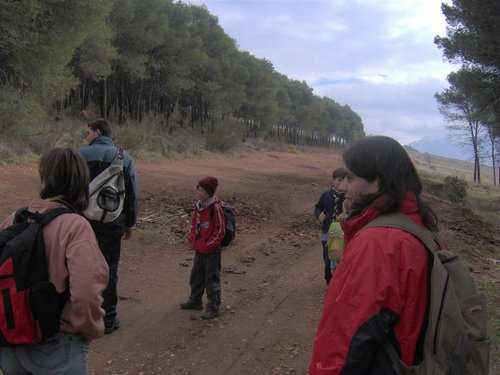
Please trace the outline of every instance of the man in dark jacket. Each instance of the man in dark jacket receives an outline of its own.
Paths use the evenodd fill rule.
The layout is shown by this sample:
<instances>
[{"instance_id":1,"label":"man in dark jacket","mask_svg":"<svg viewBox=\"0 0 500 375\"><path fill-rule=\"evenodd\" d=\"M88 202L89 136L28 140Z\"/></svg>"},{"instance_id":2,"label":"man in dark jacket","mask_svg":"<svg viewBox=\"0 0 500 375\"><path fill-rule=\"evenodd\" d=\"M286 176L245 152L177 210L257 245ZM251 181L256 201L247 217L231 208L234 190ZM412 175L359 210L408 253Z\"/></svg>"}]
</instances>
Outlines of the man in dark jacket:
<instances>
[{"instance_id":1,"label":"man in dark jacket","mask_svg":"<svg viewBox=\"0 0 500 375\"><path fill-rule=\"evenodd\" d=\"M119 328L120 324L116 309L118 297L117 290L118 277L117 273L121 249L121 240L131 238L132 228L136 222L138 206L138 194L134 164L128 153L124 152L123 157L123 165L125 184L125 196L123 210L117 219L109 223L104 223L97 221L89 220L94 231L100 248L109 266L109 283L103 294L104 301L102 306L106 313L104 318L105 328L105 334L109 334ZM110 123L104 119L96 119L88 124L85 139L89 146L81 148L80 152L86 161L90 171L91 181L108 167L113 161L119 151L112 139L112 129Z\"/></svg>"},{"instance_id":2,"label":"man in dark jacket","mask_svg":"<svg viewBox=\"0 0 500 375\"><path fill-rule=\"evenodd\" d=\"M322 236L323 258L325 266L324 273L324 277L327 285L329 284L332 277L331 263L328 254L327 242L328 238L328 231L331 224L336 219L338 215L342 213L342 206L344 199L344 193L340 190L340 186L345 177L345 170L342 168L336 168L332 174L332 184L330 189L322 193L322 194L315 206L314 214L319 221L321 226Z\"/></svg>"}]
</instances>

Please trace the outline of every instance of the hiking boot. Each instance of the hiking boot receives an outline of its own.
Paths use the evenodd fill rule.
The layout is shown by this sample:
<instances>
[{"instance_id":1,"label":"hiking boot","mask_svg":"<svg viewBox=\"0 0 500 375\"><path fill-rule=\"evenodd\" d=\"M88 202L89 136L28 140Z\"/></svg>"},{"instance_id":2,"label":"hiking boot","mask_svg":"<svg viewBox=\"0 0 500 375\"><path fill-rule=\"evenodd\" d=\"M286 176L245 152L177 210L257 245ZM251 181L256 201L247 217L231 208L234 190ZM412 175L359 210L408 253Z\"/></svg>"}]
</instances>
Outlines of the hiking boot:
<instances>
[{"instance_id":1,"label":"hiking boot","mask_svg":"<svg viewBox=\"0 0 500 375\"><path fill-rule=\"evenodd\" d=\"M105 327L104 334L107 335L112 333L120 327L120 321L117 319L110 323L105 323Z\"/></svg>"},{"instance_id":2,"label":"hiking boot","mask_svg":"<svg viewBox=\"0 0 500 375\"><path fill-rule=\"evenodd\" d=\"M201 314L201 318L205 320L210 320L214 318L219 316L220 314L219 310L206 310Z\"/></svg>"},{"instance_id":3,"label":"hiking boot","mask_svg":"<svg viewBox=\"0 0 500 375\"><path fill-rule=\"evenodd\" d=\"M203 309L203 305L201 301L200 302L196 302L188 300L187 302L183 303L180 304L180 308L186 310L201 310Z\"/></svg>"}]
</instances>

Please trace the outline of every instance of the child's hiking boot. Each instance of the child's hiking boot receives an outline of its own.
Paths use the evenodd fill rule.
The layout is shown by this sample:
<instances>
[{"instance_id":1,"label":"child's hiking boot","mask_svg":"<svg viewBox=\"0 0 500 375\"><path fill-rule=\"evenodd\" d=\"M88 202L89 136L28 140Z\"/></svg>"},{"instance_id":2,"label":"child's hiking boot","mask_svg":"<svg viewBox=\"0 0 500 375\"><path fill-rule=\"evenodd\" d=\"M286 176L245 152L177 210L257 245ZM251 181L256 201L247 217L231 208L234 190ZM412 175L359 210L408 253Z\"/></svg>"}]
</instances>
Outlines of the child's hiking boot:
<instances>
[{"instance_id":1,"label":"child's hiking boot","mask_svg":"<svg viewBox=\"0 0 500 375\"><path fill-rule=\"evenodd\" d=\"M209 320L214 319L214 318L219 316L220 314L220 313L218 309L216 310L206 310L201 314L201 318L205 320Z\"/></svg>"},{"instance_id":2,"label":"child's hiking boot","mask_svg":"<svg viewBox=\"0 0 500 375\"><path fill-rule=\"evenodd\" d=\"M203 305L201 301L197 302L189 300L187 302L183 303L180 304L180 308L186 310L201 310L203 309Z\"/></svg>"}]
</instances>

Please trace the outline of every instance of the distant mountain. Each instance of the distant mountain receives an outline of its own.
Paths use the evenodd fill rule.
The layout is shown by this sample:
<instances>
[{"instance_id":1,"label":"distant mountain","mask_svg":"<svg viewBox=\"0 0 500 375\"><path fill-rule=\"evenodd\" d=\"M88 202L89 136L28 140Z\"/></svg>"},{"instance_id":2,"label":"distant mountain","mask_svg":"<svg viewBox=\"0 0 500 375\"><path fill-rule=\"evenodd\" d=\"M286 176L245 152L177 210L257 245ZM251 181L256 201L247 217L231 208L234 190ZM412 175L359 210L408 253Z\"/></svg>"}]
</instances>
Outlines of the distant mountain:
<instances>
[{"instance_id":1,"label":"distant mountain","mask_svg":"<svg viewBox=\"0 0 500 375\"><path fill-rule=\"evenodd\" d=\"M464 149L461 145L457 145L454 141L447 138L436 138L424 137L424 138L406 145L406 146L416 150L423 153L427 153L446 157L466 161L471 161L472 155L469 151Z\"/></svg>"}]
</instances>

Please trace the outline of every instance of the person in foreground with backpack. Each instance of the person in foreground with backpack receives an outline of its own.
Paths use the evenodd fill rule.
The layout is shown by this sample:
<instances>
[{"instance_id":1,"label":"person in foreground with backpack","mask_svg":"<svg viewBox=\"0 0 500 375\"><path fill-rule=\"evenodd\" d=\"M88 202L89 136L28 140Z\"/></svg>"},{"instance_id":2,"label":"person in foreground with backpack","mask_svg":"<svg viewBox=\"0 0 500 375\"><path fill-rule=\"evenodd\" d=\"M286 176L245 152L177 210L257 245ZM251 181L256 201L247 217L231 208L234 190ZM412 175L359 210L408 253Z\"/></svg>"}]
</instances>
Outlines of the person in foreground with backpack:
<instances>
[{"instance_id":1,"label":"person in foreground with backpack","mask_svg":"<svg viewBox=\"0 0 500 375\"><path fill-rule=\"evenodd\" d=\"M132 229L136 222L138 207L138 192L134 164L127 152L123 152L123 168L125 192L123 207L117 218L110 222L98 219L88 218L95 233L100 248L109 266L109 283L103 295L104 300L103 307L106 312L104 319L105 325L105 334L110 334L120 327L120 321L117 315L118 294L117 290L118 278L118 268L121 250L121 240L131 239ZM112 138L113 132L110 123L104 119L95 119L88 124L85 141L89 144L79 150L86 161L90 171L91 182L111 165L120 151L115 145Z\"/></svg>"},{"instance_id":2,"label":"person in foreground with backpack","mask_svg":"<svg viewBox=\"0 0 500 375\"><path fill-rule=\"evenodd\" d=\"M343 184L347 198L352 200L352 209L347 219L342 225L344 231L345 247L343 256L325 298L322 316L315 336L309 374L381 374L385 375L402 374L484 374L484 371L466 372L467 363L470 353L465 331L466 319L462 319L460 306L456 302L457 329L443 328L443 333L438 329L440 317L442 323L449 323L449 316L435 317L434 312L440 309L446 290L435 299L436 280L434 276L442 262L435 263L436 253L449 253L445 249L432 253L417 237L405 230L383 225L366 227L370 223L396 212L403 215L401 221L408 221L418 229L426 228L437 232L437 217L422 200L422 183L410 158L402 146L392 138L381 136L374 136L361 139L352 145L343 156L346 167L346 178ZM464 330L465 334L448 345L439 345L458 330ZM438 244L431 235L427 246L437 248ZM427 331L427 323L438 322L433 332ZM429 282L430 259L433 260L432 278L433 284ZM471 311L480 311L482 306L473 304ZM416 372L408 367L423 364ZM436 354L445 358L440 365ZM464 345L453 346L465 338ZM448 296L453 292L448 284ZM473 283L469 276L469 286Z\"/></svg>"},{"instance_id":3,"label":"person in foreground with backpack","mask_svg":"<svg viewBox=\"0 0 500 375\"><path fill-rule=\"evenodd\" d=\"M39 166L39 172L41 184L40 199L32 200L28 207L29 213L50 214L54 209L62 212L42 226L43 244L34 244L38 246L44 245L49 280L62 299L62 312L57 320L58 333L40 342L30 345L0 346L0 367L5 375L14 374L32 374L43 375L68 374L88 374L89 341L103 336L104 330L102 299L101 293L105 289L108 279L108 268L106 262L99 249L91 226L80 214L87 205L89 173L85 162L76 150L68 148L57 148L49 151L42 156ZM0 225L2 234L20 219L17 212L7 217ZM17 329L15 322L11 327L4 327L2 322L0 329L2 338L7 337L8 330L12 328ZM16 316L17 307L13 306L14 321L21 317ZM5 307L5 292L3 295L3 307Z\"/></svg>"},{"instance_id":4,"label":"person in foreground with backpack","mask_svg":"<svg viewBox=\"0 0 500 375\"><path fill-rule=\"evenodd\" d=\"M205 289L208 301L201 317L207 320L212 319L220 315L221 292L220 272L221 268L221 245L225 235L225 227L224 214L218 198L215 194L219 181L214 177L209 176L200 180L197 185L198 200L196 202L191 224L191 229L188 240L195 251L195 255L190 278L191 293L187 302L180 304L181 309L203 310L202 299Z\"/></svg>"}]
</instances>

